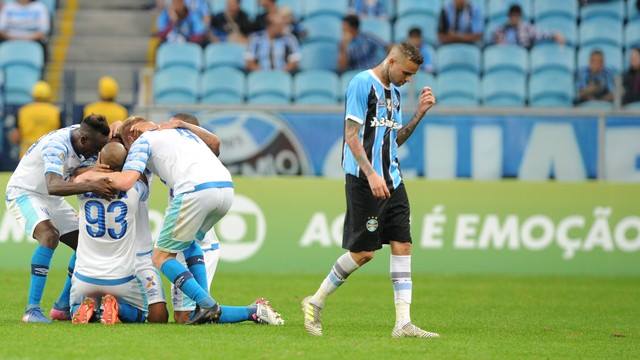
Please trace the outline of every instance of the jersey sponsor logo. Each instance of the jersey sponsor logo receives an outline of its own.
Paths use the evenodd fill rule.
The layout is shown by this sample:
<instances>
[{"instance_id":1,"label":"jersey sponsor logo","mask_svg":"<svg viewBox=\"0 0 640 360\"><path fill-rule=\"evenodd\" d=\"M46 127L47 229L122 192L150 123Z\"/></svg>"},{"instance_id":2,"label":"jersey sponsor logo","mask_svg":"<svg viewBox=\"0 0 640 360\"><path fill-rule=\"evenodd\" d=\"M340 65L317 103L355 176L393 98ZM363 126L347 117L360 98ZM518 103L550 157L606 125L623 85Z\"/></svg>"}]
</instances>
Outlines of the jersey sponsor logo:
<instances>
[{"instance_id":1,"label":"jersey sponsor logo","mask_svg":"<svg viewBox=\"0 0 640 360\"><path fill-rule=\"evenodd\" d=\"M394 130L398 130L402 128L402 124L398 123L391 119L373 117L370 123L371 128L372 127L386 127L390 128Z\"/></svg>"}]
</instances>

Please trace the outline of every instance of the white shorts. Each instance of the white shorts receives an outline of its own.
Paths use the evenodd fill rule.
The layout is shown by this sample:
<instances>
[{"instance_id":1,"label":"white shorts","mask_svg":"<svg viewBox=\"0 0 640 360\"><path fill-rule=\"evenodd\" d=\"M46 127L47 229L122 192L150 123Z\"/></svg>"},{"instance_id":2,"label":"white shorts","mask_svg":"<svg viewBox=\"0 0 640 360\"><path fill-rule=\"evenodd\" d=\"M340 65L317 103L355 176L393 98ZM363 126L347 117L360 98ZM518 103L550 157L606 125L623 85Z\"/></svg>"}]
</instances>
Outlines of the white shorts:
<instances>
[{"instance_id":1,"label":"white shorts","mask_svg":"<svg viewBox=\"0 0 640 360\"><path fill-rule=\"evenodd\" d=\"M166 304L166 300L162 285L162 278L159 272L152 262L152 251L140 254L136 254L136 259L135 263L136 275L141 281L147 296L148 305L162 302Z\"/></svg>"},{"instance_id":2,"label":"white shorts","mask_svg":"<svg viewBox=\"0 0 640 360\"><path fill-rule=\"evenodd\" d=\"M59 232L61 236L78 230L78 216L75 210L63 197L43 195L38 193L11 188L13 189L7 189L7 193L11 192L17 195L10 199L6 197L6 205L9 211L25 229L25 234L32 237L35 227L43 221L50 220Z\"/></svg>"},{"instance_id":3,"label":"white shorts","mask_svg":"<svg viewBox=\"0 0 640 360\"><path fill-rule=\"evenodd\" d=\"M119 300L123 301L147 313L148 309L147 297L141 281L134 275L119 279L107 280L91 278L80 274L76 271L73 276L70 297L70 303L72 308L79 306L86 297L93 297L98 303L103 295L109 294L114 296Z\"/></svg>"},{"instance_id":4,"label":"white shorts","mask_svg":"<svg viewBox=\"0 0 640 360\"><path fill-rule=\"evenodd\" d=\"M219 243L213 228L209 232L207 232L203 241L199 243L202 248L204 255L204 259L207 275L208 289L210 290L219 259L220 254ZM171 293L172 300L174 311L191 311L195 309L195 302L187 296L179 289L172 284ZM186 266L186 265L183 253L179 253L176 258L179 261Z\"/></svg>"},{"instance_id":5,"label":"white shorts","mask_svg":"<svg viewBox=\"0 0 640 360\"><path fill-rule=\"evenodd\" d=\"M227 213L233 203L234 191L233 187L210 187L202 190L176 195L171 201L166 210L164 221L160 235L155 245L158 249L171 253L178 253L187 249L195 239L202 240L207 232Z\"/></svg>"}]
</instances>

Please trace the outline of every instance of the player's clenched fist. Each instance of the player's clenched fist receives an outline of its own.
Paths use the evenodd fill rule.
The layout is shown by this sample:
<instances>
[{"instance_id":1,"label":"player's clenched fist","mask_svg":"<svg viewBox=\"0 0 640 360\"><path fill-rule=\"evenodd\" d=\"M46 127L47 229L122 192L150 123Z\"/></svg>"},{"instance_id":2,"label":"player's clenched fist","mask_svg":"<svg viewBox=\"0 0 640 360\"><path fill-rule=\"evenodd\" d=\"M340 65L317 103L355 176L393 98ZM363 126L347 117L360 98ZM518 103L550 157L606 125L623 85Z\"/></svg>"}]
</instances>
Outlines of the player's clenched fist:
<instances>
[{"instance_id":1,"label":"player's clenched fist","mask_svg":"<svg viewBox=\"0 0 640 360\"><path fill-rule=\"evenodd\" d=\"M436 104L436 99L430 87L424 87L421 92L418 101L418 109L420 113L425 113L432 107Z\"/></svg>"}]
</instances>

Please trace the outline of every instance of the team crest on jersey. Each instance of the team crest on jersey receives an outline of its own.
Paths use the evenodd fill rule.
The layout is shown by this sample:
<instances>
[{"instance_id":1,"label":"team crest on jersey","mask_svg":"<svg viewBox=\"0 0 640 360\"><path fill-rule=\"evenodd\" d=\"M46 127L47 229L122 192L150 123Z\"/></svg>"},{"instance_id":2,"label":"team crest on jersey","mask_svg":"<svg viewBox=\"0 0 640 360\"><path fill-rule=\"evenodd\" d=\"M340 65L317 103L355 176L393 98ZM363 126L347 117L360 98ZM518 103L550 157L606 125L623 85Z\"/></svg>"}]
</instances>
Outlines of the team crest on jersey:
<instances>
[{"instance_id":1,"label":"team crest on jersey","mask_svg":"<svg viewBox=\"0 0 640 360\"><path fill-rule=\"evenodd\" d=\"M374 232L378 229L378 225L379 225L377 217L369 217L366 223L366 227L369 232Z\"/></svg>"}]
</instances>

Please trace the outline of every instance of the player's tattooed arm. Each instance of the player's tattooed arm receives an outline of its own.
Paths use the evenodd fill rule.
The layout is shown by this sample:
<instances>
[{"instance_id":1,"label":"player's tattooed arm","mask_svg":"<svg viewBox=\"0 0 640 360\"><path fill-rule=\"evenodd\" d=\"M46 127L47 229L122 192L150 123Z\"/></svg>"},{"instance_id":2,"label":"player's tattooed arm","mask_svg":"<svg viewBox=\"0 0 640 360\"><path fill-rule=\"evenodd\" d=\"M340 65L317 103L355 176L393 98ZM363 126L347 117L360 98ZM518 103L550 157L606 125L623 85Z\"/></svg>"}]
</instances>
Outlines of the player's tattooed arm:
<instances>
[{"instance_id":1,"label":"player's tattooed arm","mask_svg":"<svg viewBox=\"0 0 640 360\"><path fill-rule=\"evenodd\" d=\"M435 105L436 101L435 97L432 92L431 88L425 87L422 91L418 100L418 108L416 112L408 124L398 131L397 138L397 142L398 146L402 145L411 135L422 119L429 110Z\"/></svg>"},{"instance_id":2,"label":"player's tattooed arm","mask_svg":"<svg viewBox=\"0 0 640 360\"><path fill-rule=\"evenodd\" d=\"M383 178L375 172L367 156L363 146L360 141L359 132L362 125L352 120L346 120L345 127L345 140L356 160L360 168L367 178L374 197L381 199L390 198L390 193Z\"/></svg>"}]
</instances>

